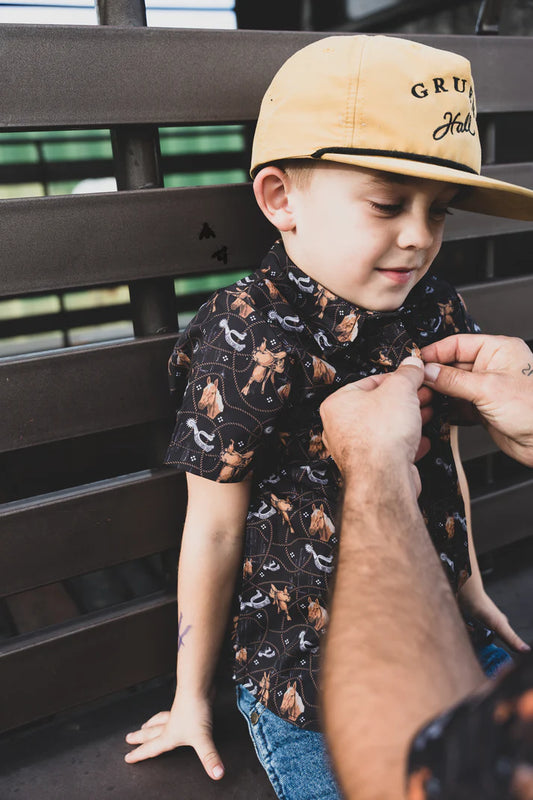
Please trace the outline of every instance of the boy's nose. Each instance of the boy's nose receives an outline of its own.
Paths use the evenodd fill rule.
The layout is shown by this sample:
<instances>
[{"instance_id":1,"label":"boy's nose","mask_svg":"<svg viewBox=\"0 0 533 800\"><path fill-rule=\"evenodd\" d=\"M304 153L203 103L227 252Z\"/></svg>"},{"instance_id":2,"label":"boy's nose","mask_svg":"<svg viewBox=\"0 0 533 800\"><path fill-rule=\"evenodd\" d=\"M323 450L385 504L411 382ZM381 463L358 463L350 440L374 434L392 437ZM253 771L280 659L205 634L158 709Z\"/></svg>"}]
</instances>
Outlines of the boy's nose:
<instances>
[{"instance_id":1,"label":"boy's nose","mask_svg":"<svg viewBox=\"0 0 533 800\"><path fill-rule=\"evenodd\" d=\"M434 241L435 232L433 230L431 222L425 214L415 213L406 215L403 219L401 228L398 235L398 245L403 249L411 248L419 250L425 250L430 248Z\"/></svg>"}]
</instances>

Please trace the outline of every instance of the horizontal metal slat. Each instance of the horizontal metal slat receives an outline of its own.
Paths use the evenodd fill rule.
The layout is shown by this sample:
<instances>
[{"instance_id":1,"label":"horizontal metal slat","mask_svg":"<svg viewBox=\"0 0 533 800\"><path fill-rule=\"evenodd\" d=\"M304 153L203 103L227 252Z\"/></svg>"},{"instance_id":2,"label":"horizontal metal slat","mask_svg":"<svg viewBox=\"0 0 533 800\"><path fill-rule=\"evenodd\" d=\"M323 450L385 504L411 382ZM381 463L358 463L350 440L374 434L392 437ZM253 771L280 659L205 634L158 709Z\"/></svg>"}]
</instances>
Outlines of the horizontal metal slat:
<instances>
[{"instance_id":1,"label":"horizontal metal slat","mask_svg":"<svg viewBox=\"0 0 533 800\"><path fill-rule=\"evenodd\" d=\"M452 214L446 222L444 240L453 241L478 238L524 232L533 230L533 222L507 219L507 218L461 211L453 209ZM533 189L533 163L517 163L482 166L482 174L488 177L507 182L514 183Z\"/></svg>"},{"instance_id":2,"label":"horizontal metal slat","mask_svg":"<svg viewBox=\"0 0 533 800\"><path fill-rule=\"evenodd\" d=\"M105 127L117 124L216 122L252 120L256 117L262 95L276 70L294 51L326 34L294 32L180 30L149 28L2 25L0 31L0 73L5 77L0 88L0 126L7 130L54 127ZM533 54L528 37L420 36L409 36L414 40L461 53L472 61L479 111L524 111L533 108L533 87L523 77L533 72Z\"/></svg>"},{"instance_id":3,"label":"horizontal metal slat","mask_svg":"<svg viewBox=\"0 0 533 800\"><path fill-rule=\"evenodd\" d=\"M39 633L17 638L0 648L0 682L10 690L4 692L0 717L0 731L8 730L60 711L104 696L171 671L175 667L176 649L176 598L164 593L105 612L87 615L75 621Z\"/></svg>"},{"instance_id":4,"label":"horizontal metal slat","mask_svg":"<svg viewBox=\"0 0 533 800\"><path fill-rule=\"evenodd\" d=\"M93 614L63 626L26 637L17 638L0 650L0 682L12 688L4 696L0 721L0 729L7 730L72 706L89 701L171 670L174 664L176 640L174 597L162 595L99 614ZM531 519L530 502L533 479L484 497L475 498L473 502L474 525L478 552L485 552L531 534Z\"/></svg>"},{"instance_id":5,"label":"horizontal metal slat","mask_svg":"<svg viewBox=\"0 0 533 800\"><path fill-rule=\"evenodd\" d=\"M469 311L477 321L484 333L516 336L526 340L533 340L533 275L476 285L465 286L460 288L460 292L466 302Z\"/></svg>"},{"instance_id":6,"label":"horizontal metal slat","mask_svg":"<svg viewBox=\"0 0 533 800\"><path fill-rule=\"evenodd\" d=\"M460 428L459 436L461 459L463 462L489 454L498 452L499 450L486 430L480 425Z\"/></svg>"},{"instance_id":7,"label":"horizontal metal slat","mask_svg":"<svg viewBox=\"0 0 533 800\"><path fill-rule=\"evenodd\" d=\"M7 358L0 361L0 381L4 419L0 432L0 452L23 448L28 446L171 417L166 365L176 334L105 346L72 348L47 355L21 358Z\"/></svg>"},{"instance_id":8,"label":"horizontal metal slat","mask_svg":"<svg viewBox=\"0 0 533 800\"><path fill-rule=\"evenodd\" d=\"M266 220L257 207L249 184L189 189L149 190L69 197L35 198L13 201L0 201L0 238L3 255L3 276L0 293L4 296L129 281L144 278L226 270L253 269L276 237L276 231Z\"/></svg>"},{"instance_id":9,"label":"horizontal metal slat","mask_svg":"<svg viewBox=\"0 0 533 800\"><path fill-rule=\"evenodd\" d=\"M472 499L472 522L477 554L490 551L532 535L533 531L533 519L531 499L533 491L533 478L526 481Z\"/></svg>"},{"instance_id":10,"label":"horizontal metal slat","mask_svg":"<svg viewBox=\"0 0 533 800\"><path fill-rule=\"evenodd\" d=\"M96 159L52 161L41 163L20 163L0 164L0 184L41 182L50 183L57 181L70 181L86 179L90 175L93 179L114 176L114 168L112 159ZM179 173L197 173L210 171L243 169L243 156L240 151L230 152L215 152L191 153L181 155L163 156L160 161L163 174L168 175ZM81 141L76 137L76 144Z\"/></svg>"},{"instance_id":11,"label":"horizontal metal slat","mask_svg":"<svg viewBox=\"0 0 533 800\"><path fill-rule=\"evenodd\" d=\"M177 546L186 506L186 492L183 476L167 469L154 472L147 471L38 497L29 501L20 501L0 506L0 597L166 550Z\"/></svg>"},{"instance_id":12,"label":"horizontal metal slat","mask_svg":"<svg viewBox=\"0 0 533 800\"><path fill-rule=\"evenodd\" d=\"M27 592L23 591L6 599L6 606L18 634L30 632L54 624L62 623L78 616L79 610L63 584L55 584L40 587Z\"/></svg>"},{"instance_id":13,"label":"horizontal metal slat","mask_svg":"<svg viewBox=\"0 0 533 800\"><path fill-rule=\"evenodd\" d=\"M0 293L4 297L28 293L123 282L145 278L255 268L277 234L257 207L250 184L224 186L134 191L96 195L0 200L0 237L4 253L3 277ZM445 240L491 236L533 229L533 222L522 222L456 211L447 223ZM487 168L485 173L502 180L517 180L533 187L533 164L512 165Z\"/></svg>"}]
</instances>

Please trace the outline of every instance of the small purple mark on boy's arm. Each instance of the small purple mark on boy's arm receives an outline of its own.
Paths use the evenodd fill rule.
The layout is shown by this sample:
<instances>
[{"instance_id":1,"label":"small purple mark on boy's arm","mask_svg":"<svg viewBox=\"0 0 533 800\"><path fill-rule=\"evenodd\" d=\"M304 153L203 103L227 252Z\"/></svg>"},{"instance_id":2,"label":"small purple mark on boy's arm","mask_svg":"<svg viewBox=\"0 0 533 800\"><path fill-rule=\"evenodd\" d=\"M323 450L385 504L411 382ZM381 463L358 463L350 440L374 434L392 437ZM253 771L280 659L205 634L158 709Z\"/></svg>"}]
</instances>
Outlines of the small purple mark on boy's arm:
<instances>
[{"instance_id":1,"label":"small purple mark on boy's arm","mask_svg":"<svg viewBox=\"0 0 533 800\"><path fill-rule=\"evenodd\" d=\"M184 642L184 636L188 633L192 626L188 625L183 631L183 613L180 613L179 617L178 626L178 653Z\"/></svg>"},{"instance_id":2,"label":"small purple mark on boy's arm","mask_svg":"<svg viewBox=\"0 0 533 800\"><path fill-rule=\"evenodd\" d=\"M533 374L533 369L530 363L529 362L526 368L522 370L522 374L528 376L532 376Z\"/></svg>"}]
</instances>

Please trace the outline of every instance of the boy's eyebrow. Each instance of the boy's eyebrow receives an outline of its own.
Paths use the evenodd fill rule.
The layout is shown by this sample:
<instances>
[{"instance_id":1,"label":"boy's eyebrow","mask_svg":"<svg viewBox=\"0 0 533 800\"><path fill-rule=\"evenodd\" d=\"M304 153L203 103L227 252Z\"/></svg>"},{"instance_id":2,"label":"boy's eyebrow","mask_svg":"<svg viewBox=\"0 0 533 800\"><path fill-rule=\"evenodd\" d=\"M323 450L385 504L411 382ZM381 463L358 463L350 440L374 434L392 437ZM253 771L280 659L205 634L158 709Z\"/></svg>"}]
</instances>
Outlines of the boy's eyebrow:
<instances>
[{"instance_id":1,"label":"boy's eyebrow","mask_svg":"<svg viewBox=\"0 0 533 800\"><path fill-rule=\"evenodd\" d=\"M401 174L394 173L386 174L378 171L368 170L369 174L368 177L371 182L385 186L392 184L396 184L405 185L414 179Z\"/></svg>"},{"instance_id":2,"label":"boy's eyebrow","mask_svg":"<svg viewBox=\"0 0 533 800\"><path fill-rule=\"evenodd\" d=\"M368 178L370 183L387 188L393 185L408 185L409 183L416 182L417 178L396 173L385 173L378 171L368 170ZM454 191L452 196L448 202L451 202L455 200L461 195L465 188L452 183L450 183L449 188Z\"/></svg>"}]
</instances>

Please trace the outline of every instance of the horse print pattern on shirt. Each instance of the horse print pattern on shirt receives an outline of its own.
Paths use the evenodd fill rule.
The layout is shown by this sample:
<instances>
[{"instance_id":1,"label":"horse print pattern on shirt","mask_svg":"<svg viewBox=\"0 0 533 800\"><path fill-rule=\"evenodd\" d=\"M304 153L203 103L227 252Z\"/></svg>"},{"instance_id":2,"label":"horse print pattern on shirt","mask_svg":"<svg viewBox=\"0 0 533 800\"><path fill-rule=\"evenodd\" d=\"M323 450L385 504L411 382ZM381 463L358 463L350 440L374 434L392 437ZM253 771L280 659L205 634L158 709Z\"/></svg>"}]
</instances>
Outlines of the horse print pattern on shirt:
<instances>
[{"instance_id":1,"label":"horse print pattern on shirt","mask_svg":"<svg viewBox=\"0 0 533 800\"><path fill-rule=\"evenodd\" d=\"M298 270L278 242L268 254L261 269L227 289L220 290L205 303L179 339L168 366L178 409L176 424L166 461L175 467L221 483L241 481L252 470L250 506L248 510L238 603L239 611L233 639L236 678L276 714L303 728L318 729L318 680L320 641L327 627L328 594L338 540L335 519L341 482L339 473L324 444L319 405L332 391L364 376L394 370L402 359L424 345L455 331L474 329L454 289L427 275L410 294L403 307L393 312L369 312L352 305ZM445 406L437 407L427 430L433 449L419 464L422 477L421 506L442 564L454 589L468 576L469 566L464 514L448 438Z\"/></svg>"}]
</instances>

